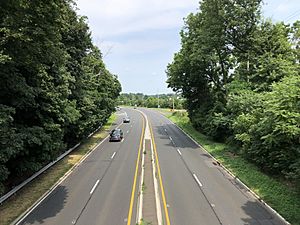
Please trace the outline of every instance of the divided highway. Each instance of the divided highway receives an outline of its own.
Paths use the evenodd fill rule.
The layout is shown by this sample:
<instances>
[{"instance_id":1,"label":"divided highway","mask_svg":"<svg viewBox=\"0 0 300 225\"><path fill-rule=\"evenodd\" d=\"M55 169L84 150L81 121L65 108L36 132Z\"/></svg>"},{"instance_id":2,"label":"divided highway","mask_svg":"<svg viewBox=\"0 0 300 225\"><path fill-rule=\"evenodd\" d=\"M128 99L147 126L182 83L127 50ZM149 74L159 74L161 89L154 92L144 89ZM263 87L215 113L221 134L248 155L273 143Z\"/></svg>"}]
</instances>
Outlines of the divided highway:
<instances>
[{"instance_id":1,"label":"divided highway","mask_svg":"<svg viewBox=\"0 0 300 225\"><path fill-rule=\"evenodd\" d=\"M208 154L197 145L178 128L162 115L152 110L141 109L147 116L152 134L152 147L156 151L159 164L164 194L160 188L161 203L163 212L164 225L237 225L241 224L266 225L275 225L284 224L275 214L271 212L259 202L220 167L214 161ZM140 155L142 150L142 143L144 131L146 124L142 114L136 110L125 108L118 112L120 116L117 122L124 133L124 140L120 142L110 143L107 139L94 150L57 188L28 215L17 224L30 224L65 225L69 224L86 225L136 225L137 202L140 176ZM125 111L131 119L130 123L122 124L121 120L125 115Z\"/></svg>"}]
</instances>

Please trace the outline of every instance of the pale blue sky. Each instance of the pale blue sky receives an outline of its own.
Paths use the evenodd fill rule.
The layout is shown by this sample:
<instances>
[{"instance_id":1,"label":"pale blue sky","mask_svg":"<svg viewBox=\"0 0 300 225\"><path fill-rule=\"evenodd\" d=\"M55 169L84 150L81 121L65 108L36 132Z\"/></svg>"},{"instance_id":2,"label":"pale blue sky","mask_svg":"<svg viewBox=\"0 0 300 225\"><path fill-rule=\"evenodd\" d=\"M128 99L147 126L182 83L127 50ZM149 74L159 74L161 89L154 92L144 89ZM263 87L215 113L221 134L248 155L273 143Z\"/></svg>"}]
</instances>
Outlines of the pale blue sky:
<instances>
[{"instance_id":1,"label":"pale blue sky","mask_svg":"<svg viewBox=\"0 0 300 225\"><path fill-rule=\"evenodd\" d=\"M77 6L79 10L79 14L87 16L92 35L94 42L101 50L104 56L104 61L111 72L117 75L122 85L122 92L128 93L131 92L136 93L138 92L146 94L171 93L172 91L167 88L165 71L168 63L172 61L173 56L180 48L180 38L179 33L183 25L183 18L192 12L196 11L199 5L199 0L77 0ZM264 0L263 12L264 16L270 18L274 21L283 21L290 23L300 19L300 0Z\"/></svg>"}]
</instances>

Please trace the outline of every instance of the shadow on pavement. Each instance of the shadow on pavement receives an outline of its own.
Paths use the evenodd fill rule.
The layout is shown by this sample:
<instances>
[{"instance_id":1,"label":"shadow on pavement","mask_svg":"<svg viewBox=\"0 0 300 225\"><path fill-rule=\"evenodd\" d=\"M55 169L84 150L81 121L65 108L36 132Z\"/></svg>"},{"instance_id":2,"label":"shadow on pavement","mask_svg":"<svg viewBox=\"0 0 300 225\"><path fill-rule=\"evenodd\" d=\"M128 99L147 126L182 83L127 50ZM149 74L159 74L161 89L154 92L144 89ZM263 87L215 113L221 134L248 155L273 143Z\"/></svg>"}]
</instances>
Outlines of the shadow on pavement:
<instances>
[{"instance_id":1,"label":"shadow on pavement","mask_svg":"<svg viewBox=\"0 0 300 225\"><path fill-rule=\"evenodd\" d=\"M154 132L155 133L157 134L156 138L163 139L169 139L169 136L171 136L176 146L176 147L181 148L198 149L200 147L193 142L193 141L188 138L173 124L168 124L165 126L157 125L159 126L153 126ZM167 145L169 146L174 146L170 140L170 144ZM166 128L167 132L165 130Z\"/></svg>"},{"instance_id":2,"label":"shadow on pavement","mask_svg":"<svg viewBox=\"0 0 300 225\"><path fill-rule=\"evenodd\" d=\"M271 212L270 212L260 203L256 201L248 201L241 207L245 213L250 217L248 218L242 218L243 224L252 225L283 225L286 224L282 221L276 216L275 215L273 216Z\"/></svg>"},{"instance_id":3,"label":"shadow on pavement","mask_svg":"<svg viewBox=\"0 0 300 225\"><path fill-rule=\"evenodd\" d=\"M67 195L67 191L65 186L58 186L38 207L28 216L26 218L21 224L44 224L46 219L51 217L55 217L64 207L66 201Z\"/></svg>"}]
</instances>

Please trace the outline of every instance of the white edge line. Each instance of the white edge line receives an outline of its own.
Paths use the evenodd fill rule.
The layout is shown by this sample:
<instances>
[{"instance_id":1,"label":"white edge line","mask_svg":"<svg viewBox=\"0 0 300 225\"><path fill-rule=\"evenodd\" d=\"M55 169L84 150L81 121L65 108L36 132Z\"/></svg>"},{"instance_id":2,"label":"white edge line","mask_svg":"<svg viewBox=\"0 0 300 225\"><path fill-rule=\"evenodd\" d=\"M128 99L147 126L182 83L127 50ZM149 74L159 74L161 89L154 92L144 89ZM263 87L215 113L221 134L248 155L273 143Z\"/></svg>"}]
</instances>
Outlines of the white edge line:
<instances>
[{"instance_id":1,"label":"white edge line","mask_svg":"<svg viewBox=\"0 0 300 225\"><path fill-rule=\"evenodd\" d=\"M113 159L116 153L115 151L111 157L111 159Z\"/></svg>"},{"instance_id":2,"label":"white edge line","mask_svg":"<svg viewBox=\"0 0 300 225\"><path fill-rule=\"evenodd\" d=\"M229 174L241 184L260 202L264 205L272 212L279 217L282 221L288 225L292 225L282 216L260 197L245 184L235 175L230 171L223 165L220 163L220 166ZM217 162L219 162L215 157L211 154L200 144L186 132L176 124L168 118L163 114L162 113L151 110L151 111L159 114L163 116L173 124L180 130L188 137L197 145L204 151L209 155Z\"/></svg>"},{"instance_id":3,"label":"white edge line","mask_svg":"<svg viewBox=\"0 0 300 225\"><path fill-rule=\"evenodd\" d=\"M182 155L181 151L178 149L177 150L180 155Z\"/></svg>"},{"instance_id":4,"label":"white edge line","mask_svg":"<svg viewBox=\"0 0 300 225\"><path fill-rule=\"evenodd\" d=\"M138 198L139 198L138 203L137 215L136 220L136 224L140 224L142 220L143 202L143 193L144 195L142 188L143 190L144 177L144 173L145 167L144 169L144 164L145 158L144 160L145 154L143 154L143 153L145 149L145 138L143 141L142 162L141 163L141 175L140 179L139 194L140 194Z\"/></svg>"},{"instance_id":5,"label":"white edge line","mask_svg":"<svg viewBox=\"0 0 300 225\"><path fill-rule=\"evenodd\" d=\"M196 174L193 173L193 176L196 181L200 187L204 186L202 184L196 175Z\"/></svg>"},{"instance_id":6,"label":"white edge line","mask_svg":"<svg viewBox=\"0 0 300 225\"><path fill-rule=\"evenodd\" d=\"M143 189L144 178L145 164L145 153L144 155L145 147L145 133L144 133L143 142L142 156L141 169L140 181L139 190L139 194L138 198L137 209L136 224L140 224L142 220L143 206L143 194L144 194L142 189ZM146 121L146 125L144 128L144 132L145 132L148 125L148 121L147 116L142 113L141 113L144 117Z\"/></svg>"},{"instance_id":7,"label":"white edge line","mask_svg":"<svg viewBox=\"0 0 300 225\"><path fill-rule=\"evenodd\" d=\"M158 183L156 175L156 167L154 153L153 148L152 141L150 141L151 150L151 156L153 176L154 188L155 194L156 210L158 225L162 225L162 214L160 197L158 189ZM142 114L143 114L146 119L148 125L150 126L149 124L147 115L143 112L139 110L136 111L138 111ZM153 138L151 136L151 138L150 140Z\"/></svg>"},{"instance_id":8,"label":"white edge line","mask_svg":"<svg viewBox=\"0 0 300 225\"><path fill-rule=\"evenodd\" d=\"M97 186L99 182L99 180L97 180L90 192L90 195L93 193Z\"/></svg>"},{"instance_id":9,"label":"white edge line","mask_svg":"<svg viewBox=\"0 0 300 225\"><path fill-rule=\"evenodd\" d=\"M160 197L158 189L158 183L156 175L156 169L154 153L152 143L151 141L151 154L152 160L153 176L154 184L156 203L156 207L157 215L158 225L162 225L162 215L161 204Z\"/></svg>"},{"instance_id":10,"label":"white edge line","mask_svg":"<svg viewBox=\"0 0 300 225\"><path fill-rule=\"evenodd\" d=\"M10 224L18 225L34 210L40 205L42 201L46 199L52 192L53 191L74 171L75 167L76 169L95 149L97 148L107 139L109 138L109 133L105 138L84 156L68 171L46 192L27 210L23 213L16 219ZM121 122L116 128L120 127L122 124Z\"/></svg>"}]
</instances>

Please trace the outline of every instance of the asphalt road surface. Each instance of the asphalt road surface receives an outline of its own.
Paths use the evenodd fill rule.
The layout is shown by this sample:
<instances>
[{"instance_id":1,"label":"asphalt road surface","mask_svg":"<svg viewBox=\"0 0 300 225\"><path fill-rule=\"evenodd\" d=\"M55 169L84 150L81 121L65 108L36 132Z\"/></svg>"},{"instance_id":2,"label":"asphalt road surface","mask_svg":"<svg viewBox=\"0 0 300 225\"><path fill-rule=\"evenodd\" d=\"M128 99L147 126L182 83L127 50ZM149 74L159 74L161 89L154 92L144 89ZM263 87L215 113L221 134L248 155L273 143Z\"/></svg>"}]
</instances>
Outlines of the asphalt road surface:
<instances>
[{"instance_id":1,"label":"asphalt road surface","mask_svg":"<svg viewBox=\"0 0 300 225\"><path fill-rule=\"evenodd\" d=\"M152 128L154 140L156 145L165 197L167 212L170 222L163 224L182 225L237 225L242 224L265 225L274 225L283 224L277 216L269 211L220 167L214 161L209 155L198 146L178 128L162 115L154 111L141 109L147 116ZM65 225L69 224L86 225L118 225L127 224L128 216L131 216L131 225L136 223L138 180L134 187L134 178L140 179L136 174L136 167L139 154L140 142L144 127L143 116L135 109L122 109L118 114L126 112L131 119L129 124L121 124L122 114L117 122L124 133L125 139L121 142L110 143L107 139L100 145L42 202L27 216L19 224L30 224Z\"/></svg>"},{"instance_id":2,"label":"asphalt road surface","mask_svg":"<svg viewBox=\"0 0 300 225\"><path fill-rule=\"evenodd\" d=\"M124 140L121 142L109 142L107 139L91 154L34 210L25 218L19 224L25 224L70 225L74 224L79 225L118 225L127 224L128 215L130 203L138 153L143 126L143 118L141 114L135 110L125 110L130 118L131 116L131 122L122 124L122 119L125 115L120 116L116 124L121 124L120 128L124 131ZM132 224L135 224L137 188L134 197L135 203L132 210ZM124 110L116 112L120 114L124 112Z\"/></svg>"},{"instance_id":3,"label":"asphalt road surface","mask_svg":"<svg viewBox=\"0 0 300 225\"><path fill-rule=\"evenodd\" d=\"M256 225L267 225L284 224L277 216L270 212L259 202L242 186L224 171L221 167L214 163L213 159L178 128L166 118L157 112L150 110L143 110L146 114L152 126L160 167L170 222L173 225L241 225L247 224Z\"/></svg>"}]
</instances>

